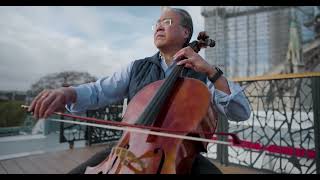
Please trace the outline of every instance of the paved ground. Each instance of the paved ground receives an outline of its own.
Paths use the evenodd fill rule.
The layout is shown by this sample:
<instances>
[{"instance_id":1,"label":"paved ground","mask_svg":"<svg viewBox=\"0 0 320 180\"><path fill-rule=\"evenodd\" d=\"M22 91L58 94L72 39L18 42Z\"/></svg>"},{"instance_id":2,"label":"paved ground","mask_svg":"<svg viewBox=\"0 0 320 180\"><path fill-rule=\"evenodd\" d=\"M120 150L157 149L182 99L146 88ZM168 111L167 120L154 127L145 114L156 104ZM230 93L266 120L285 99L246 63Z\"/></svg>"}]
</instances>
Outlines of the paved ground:
<instances>
[{"instance_id":1,"label":"paved ground","mask_svg":"<svg viewBox=\"0 0 320 180\"><path fill-rule=\"evenodd\" d=\"M221 164L215 160L211 160L211 162L217 166L224 174L271 174L268 172L264 171L260 171L250 168L242 167L244 166L230 165L226 166Z\"/></svg>"},{"instance_id":2,"label":"paved ground","mask_svg":"<svg viewBox=\"0 0 320 180\"><path fill-rule=\"evenodd\" d=\"M8 159L0 161L0 174L64 174L68 172L75 167L90 157L97 152L103 149L107 145L95 145L90 147L80 148L44 153L35 155L31 155L23 157ZM219 163L213 160L211 161L226 174L261 174L262 172L247 168L240 167L234 166L223 166Z\"/></svg>"},{"instance_id":3,"label":"paved ground","mask_svg":"<svg viewBox=\"0 0 320 180\"><path fill-rule=\"evenodd\" d=\"M59 151L40 154L10 159L0 161L0 174L64 174L68 172L79 164L84 161L95 153L103 149L105 146L93 146L89 147L81 148Z\"/></svg>"}]
</instances>

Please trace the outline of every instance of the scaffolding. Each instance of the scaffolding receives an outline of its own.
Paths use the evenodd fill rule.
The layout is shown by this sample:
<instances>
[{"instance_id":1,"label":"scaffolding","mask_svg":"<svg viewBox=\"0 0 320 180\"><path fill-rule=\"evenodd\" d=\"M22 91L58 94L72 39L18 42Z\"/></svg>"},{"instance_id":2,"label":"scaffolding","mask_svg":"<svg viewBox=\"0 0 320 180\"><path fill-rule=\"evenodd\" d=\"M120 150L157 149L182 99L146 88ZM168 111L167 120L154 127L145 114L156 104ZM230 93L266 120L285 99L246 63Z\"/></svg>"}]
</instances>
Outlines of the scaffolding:
<instances>
[{"instance_id":1,"label":"scaffolding","mask_svg":"<svg viewBox=\"0 0 320 180\"><path fill-rule=\"evenodd\" d=\"M204 27L210 37L216 40L216 48L209 48L205 50L205 57L210 63L218 66L226 72L226 77L247 77L268 74L271 72L282 72L284 67L287 63L287 54L290 38L290 25L294 20L297 25L300 38L302 44L307 42L314 38L314 32L304 26L304 22L314 16L315 7L310 6L306 7L272 6L212 6L201 7L201 13L204 18L205 25Z\"/></svg>"}]
</instances>

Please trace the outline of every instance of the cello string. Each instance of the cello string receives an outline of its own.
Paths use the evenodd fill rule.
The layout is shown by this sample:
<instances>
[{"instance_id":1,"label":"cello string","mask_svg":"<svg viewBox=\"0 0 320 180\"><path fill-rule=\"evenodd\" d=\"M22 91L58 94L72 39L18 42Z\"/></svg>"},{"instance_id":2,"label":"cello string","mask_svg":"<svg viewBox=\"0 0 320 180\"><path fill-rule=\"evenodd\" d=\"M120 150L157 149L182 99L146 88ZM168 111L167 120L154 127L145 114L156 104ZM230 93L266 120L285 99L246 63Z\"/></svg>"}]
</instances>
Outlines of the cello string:
<instances>
[{"instance_id":1,"label":"cello string","mask_svg":"<svg viewBox=\"0 0 320 180\"><path fill-rule=\"evenodd\" d=\"M154 123L155 118L162 106L162 105L166 100L168 96L170 90L172 90L172 88L178 77L179 72L183 69L182 68L178 66L175 66L173 70L170 74L165 80L154 96L152 98L148 105L138 119L136 123L136 125L150 125Z\"/></svg>"}]
</instances>

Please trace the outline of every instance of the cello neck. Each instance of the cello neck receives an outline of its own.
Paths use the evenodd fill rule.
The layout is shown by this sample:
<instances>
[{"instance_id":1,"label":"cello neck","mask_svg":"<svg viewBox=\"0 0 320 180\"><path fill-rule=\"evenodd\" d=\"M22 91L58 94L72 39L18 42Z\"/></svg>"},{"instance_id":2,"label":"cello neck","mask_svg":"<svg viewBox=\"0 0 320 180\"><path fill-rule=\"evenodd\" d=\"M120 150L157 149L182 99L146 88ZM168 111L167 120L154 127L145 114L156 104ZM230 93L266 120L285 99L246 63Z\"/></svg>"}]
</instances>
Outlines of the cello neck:
<instances>
[{"instance_id":1,"label":"cello neck","mask_svg":"<svg viewBox=\"0 0 320 180\"><path fill-rule=\"evenodd\" d=\"M174 68L170 74L165 80L146 108L139 118L136 123L138 125L152 125L156 119L168 96L173 88L175 84L175 83L184 67L182 66L177 66L175 61L174 66Z\"/></svg>"}]
</instances>

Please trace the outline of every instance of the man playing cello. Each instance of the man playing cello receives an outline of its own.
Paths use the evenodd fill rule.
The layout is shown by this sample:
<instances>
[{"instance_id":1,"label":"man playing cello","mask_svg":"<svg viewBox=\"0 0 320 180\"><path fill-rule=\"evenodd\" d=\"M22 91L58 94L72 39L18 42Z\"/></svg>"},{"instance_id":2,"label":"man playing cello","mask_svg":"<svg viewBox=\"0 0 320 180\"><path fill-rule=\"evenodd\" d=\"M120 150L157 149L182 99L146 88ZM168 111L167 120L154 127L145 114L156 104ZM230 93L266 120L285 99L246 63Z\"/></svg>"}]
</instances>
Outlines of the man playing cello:
<instances>
[{"instance_id":1,"label":"man playing cello","mask_svg":"<svg viewBox=\"0 0 320 180\"><path fill-rule=\"evenodd\" d=\"M215 104L220 113L233 121L242 121L247 120L250 116L250 111L249 104L240 86L226 79L220 69L207 63L204 59L191 48L187 46L193 34L193 25L191 17L185 10L176 8L169 8L162 12L161 16L154 26L154 43L159 51L151 57L133 61L125 68L118 72L114 72L112 76L101 78L93 83L84 84L74 87L65 87L52 90L44 90L34 99L29 108L29 111L33 111L36 118L46 118L54 112L66 107L71 112L83 112L89 109L97 109L113 103L121 101L125 98L132 99L139 90L153 82L168 77L172 70L174 59L184 58L176 64L189 68L189 71L195 75L190 77L200 80L206 84L212 96L211 102ZM191 173L199 174L222 173L213 164L200 154L193 161ZM101 162L111 151L107 149L95 155L87 161L74 169L69 173L84 173L87 166L94 166Z\"/></svg>"}]
</instances>

